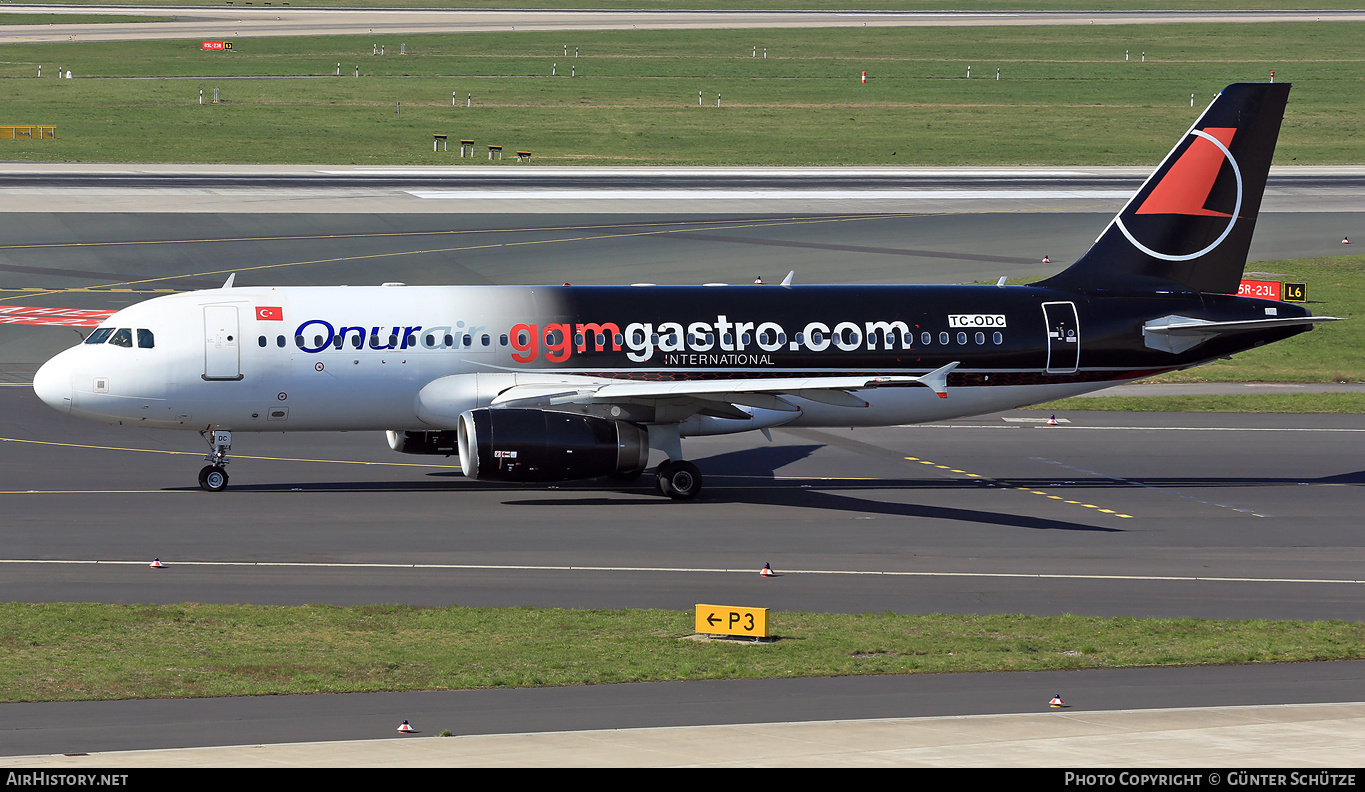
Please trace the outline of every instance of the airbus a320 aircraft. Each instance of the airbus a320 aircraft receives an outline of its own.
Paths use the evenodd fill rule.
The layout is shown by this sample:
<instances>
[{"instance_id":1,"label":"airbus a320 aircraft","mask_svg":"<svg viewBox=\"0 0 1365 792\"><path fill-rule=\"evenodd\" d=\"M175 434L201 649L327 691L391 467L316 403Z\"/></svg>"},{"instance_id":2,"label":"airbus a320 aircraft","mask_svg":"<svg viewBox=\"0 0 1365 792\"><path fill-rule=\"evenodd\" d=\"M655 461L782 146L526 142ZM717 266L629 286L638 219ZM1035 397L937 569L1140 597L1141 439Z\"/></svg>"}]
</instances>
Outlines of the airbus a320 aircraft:
<instances>
[{"instance_id":1,"label":"airbus a320 aircraft","mask_svg":"<svg viewBox=\"0 0 1365 792\"><path fill-rule=\"evenodd\" d=\"M526 482L640 476L654 448L668 457L656 469L657 488L672 499L694 499L702 488L702 474L682 453L682 438L794 426L879 426L935 421L1020 407L1196 365L1304 332L1324 320L1293 304L1236 296L1290 87L1283 84L1232 84L1218 96L1080 260L1059 274L1028 286L798 286L742 286L500 287L494 286L232 287L158 297L113 313L82 343L52 358L35 375L34 390L48 405L75 416L113 423L200 431L212 448L198 481L206 491L223 490L233 432L385 430L395 452L458 456L464 475L477 479Z\"/></svg>"}]
</instances>

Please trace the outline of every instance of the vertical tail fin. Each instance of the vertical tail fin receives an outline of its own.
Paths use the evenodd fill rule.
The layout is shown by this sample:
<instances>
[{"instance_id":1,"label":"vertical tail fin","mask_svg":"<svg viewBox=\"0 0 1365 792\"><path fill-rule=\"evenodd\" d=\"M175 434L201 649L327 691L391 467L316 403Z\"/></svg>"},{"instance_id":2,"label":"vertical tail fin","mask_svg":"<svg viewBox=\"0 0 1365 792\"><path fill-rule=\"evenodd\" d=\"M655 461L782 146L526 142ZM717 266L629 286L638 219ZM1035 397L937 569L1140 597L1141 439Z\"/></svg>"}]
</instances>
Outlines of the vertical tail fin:
<instances>
[{"instance_id":1,"label":"vertical tail fin","mask_svg":"<svg viewBox=\"0 0 1365 792\"><path fill-rule=\"evenodd\" d=\"M1086 253L1068 269L1035 285L1068 290L1121 289L1168 289L1235 294L1241 279L1289 91L1290 84L1232 84L1221 92Z\"/></svg>"}]
</instances>

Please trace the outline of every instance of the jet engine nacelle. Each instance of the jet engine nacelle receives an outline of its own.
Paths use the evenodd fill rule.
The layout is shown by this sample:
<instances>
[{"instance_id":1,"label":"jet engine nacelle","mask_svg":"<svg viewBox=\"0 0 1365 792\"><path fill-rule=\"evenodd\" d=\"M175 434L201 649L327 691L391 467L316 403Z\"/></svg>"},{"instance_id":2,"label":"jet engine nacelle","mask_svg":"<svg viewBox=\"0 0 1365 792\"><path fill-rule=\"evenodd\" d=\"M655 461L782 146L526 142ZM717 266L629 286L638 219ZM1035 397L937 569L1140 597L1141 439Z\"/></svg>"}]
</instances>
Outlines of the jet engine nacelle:
<instances>
[{"instance_id":1,"label":"jet engine nacelle","mask_svg":"<svg viewBox=\"0 0 1365 792\"><path fill-rule=\"evenodd\" d=\"M457 431L415 431L387 430L386 435L390 448L397 452L411 454L451 456L458 453Z\"/></svg>"},{"instance_id":2,"label":"jet engine nacelle","mask_svg":"<svg viewBox=\"0 0 1365 792\"><path fill-rule=\"evenodd\" d=\"M533 409L482 408L467 411L460 415L458 427L458 449L464 476L476 479L510 481L553 481L591 478L616 473L635 473L647 467L649 449L648 432L632 424L573 413Z\"/></svg>"}]
</instances>

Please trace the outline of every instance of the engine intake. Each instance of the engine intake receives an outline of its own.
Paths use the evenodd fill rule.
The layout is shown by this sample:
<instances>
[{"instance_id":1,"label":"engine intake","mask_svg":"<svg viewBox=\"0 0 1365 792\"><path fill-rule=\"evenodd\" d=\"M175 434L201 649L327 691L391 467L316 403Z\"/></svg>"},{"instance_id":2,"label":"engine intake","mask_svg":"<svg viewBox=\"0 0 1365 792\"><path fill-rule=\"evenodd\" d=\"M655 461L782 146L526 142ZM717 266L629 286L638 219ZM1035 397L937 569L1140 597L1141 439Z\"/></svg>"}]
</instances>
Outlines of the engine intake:
<instances>
[{"instance_id":1,"label":"engine intake","mask_svg":"<svg viewBox=\"0 0 1365 792\"><path fill-rule=\"evenodd\" d=\"M462 470L465 476L473 479L530 482L581 479L643 470L647 466L649 447L647 432L632 424L573 413L532 409L499 409L481 408L461 413L458 425L458 444Z\"/></svg>"}]
</instances>

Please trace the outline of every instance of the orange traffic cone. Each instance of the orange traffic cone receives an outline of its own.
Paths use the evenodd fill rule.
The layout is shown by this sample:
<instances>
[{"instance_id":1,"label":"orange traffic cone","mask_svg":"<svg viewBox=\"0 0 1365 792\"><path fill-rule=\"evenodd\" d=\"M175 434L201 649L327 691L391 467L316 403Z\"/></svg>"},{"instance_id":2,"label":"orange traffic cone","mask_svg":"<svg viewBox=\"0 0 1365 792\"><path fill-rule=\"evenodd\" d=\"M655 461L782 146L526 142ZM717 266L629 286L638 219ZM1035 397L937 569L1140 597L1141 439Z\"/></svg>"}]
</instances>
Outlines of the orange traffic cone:
<instances>
[{"instance_id":1,"label":"orange traffic cone","mask_svg":"<svg viewBox=\"0 0 1365 792\"><path fill-rule=\"evenodd\" d=\"M775 576L775 574L771 568L769 563L766 563L760 573L761 576L768 577Z\"/></svg>"},{"instance_id":2,"label":"orange traffic cone","mask_svg":"<svg viewBox=\"0 0 1365 792\"><path fill-rule=\"evenodd\" d=\"M153 562L149 566L150 568L157 569L164 568L164 566L159 560L159 558L155 558Z\"/></svg>"},{"instance_id":3,"label":"orange traffic cone","mask_svg":"<svg viewBox=\"0 0 1365 792\"><path fill-rule=\"evenodd\" d=\"M415 730L409 725L408 721L404 720L400 726L398 727L397 731L401 733L414 733Z\"/></svg>"},{"instance_id":4,"label":"orange traffic cone","mask_svg":"<svg viewBox=\"0 0 1365 792\"><path fill-rule=\"evenodd\" d=\"M1062 708L1066 706L1059 695L1055 695L1050 702L1050 708Z\"/></svg>"}]
</instances>

